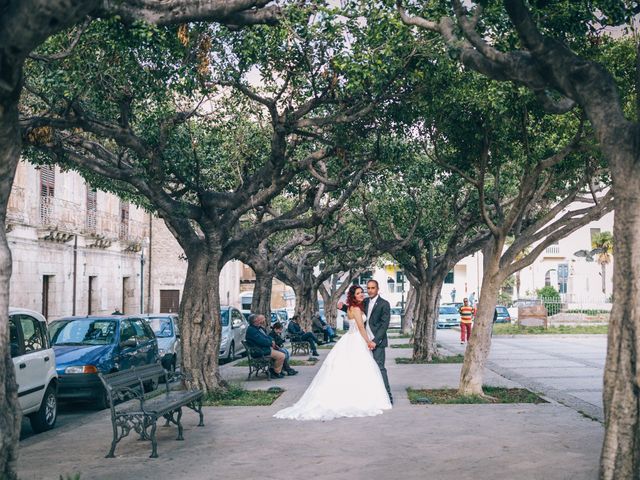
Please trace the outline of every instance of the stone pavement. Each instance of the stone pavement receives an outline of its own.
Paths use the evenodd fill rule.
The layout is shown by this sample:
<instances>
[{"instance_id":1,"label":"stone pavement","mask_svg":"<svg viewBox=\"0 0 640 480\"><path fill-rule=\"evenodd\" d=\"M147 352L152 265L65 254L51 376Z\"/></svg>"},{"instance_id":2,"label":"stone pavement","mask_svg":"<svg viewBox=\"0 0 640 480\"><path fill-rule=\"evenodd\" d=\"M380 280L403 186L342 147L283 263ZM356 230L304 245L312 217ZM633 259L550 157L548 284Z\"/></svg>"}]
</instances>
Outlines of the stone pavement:
<instances>
[{"instance_id":1,"label":"stone pavement","mask_svg":"<svg viewBox=\"0 0 640 480\"><path fill-rule=\"evenodd\" d=\"M277 420L271 417L276 411L295 402L310 382L320 366L298 367L299 375L269 382L265 380L245 382L247 368L224 365L221 370L225 378L243 383L248 388L264 389L277 384L287 390L271 407L209 407L205 409L205 428L197 428L196 414L184 414L185 442L176 442L174 428L159 428L159 459L149 459L149 444L131 437L119 442L116 459L104 459L110 442L111 430L108 411L93 413L80 421L22 441L18 470L22 479L59 479L60 475L80 473L82 479L222 479L263 480L288 478L364 480L373 479L459 480L472 479L596 479L603 425L548 397L551 403L502 405L409 405L406 387L422 388L457 387L461 365L396 365L394 359L400 356L410 356L412 350L388 348L387 367L396 402L392 411L376 417L315 422ZM499 386L520 386L512 377L517 373L519 380L540 382L541 387L573 394L580 392L578 367L571 376L576 381L567 389L551 380L564 366L553 367L544 379L535 368L548 368L534 363L540 358L547 361L554 352L571 355L572 339L560 350L559 338L527 338L524 343L528 350L517 346L520 338L494 338L494 351L484 384ZM438 342L453 353L460 350L455 331L438 331ZM586 362L595 364L600 360L591 354L580 356ZM406 343L404 339L394 339L392 343ZM596 373L586 369L587 379ZM507 377L495 372L503 368ZM323 359L329 350L320 350ZM585 369L598 367L584 364Z\"/></svg>"}]
</instances>

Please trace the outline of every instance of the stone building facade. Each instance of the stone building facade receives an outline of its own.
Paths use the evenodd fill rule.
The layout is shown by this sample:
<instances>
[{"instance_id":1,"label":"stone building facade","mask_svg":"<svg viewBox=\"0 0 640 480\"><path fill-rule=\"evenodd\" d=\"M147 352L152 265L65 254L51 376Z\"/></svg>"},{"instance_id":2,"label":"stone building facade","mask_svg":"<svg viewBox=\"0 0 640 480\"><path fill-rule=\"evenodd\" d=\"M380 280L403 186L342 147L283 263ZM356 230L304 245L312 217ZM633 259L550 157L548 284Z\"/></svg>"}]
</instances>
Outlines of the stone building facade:
<instances>
[{"instance_id":1,"label":"stone building facade","mask_svg":"<svg viewBox=\"0 0 640 480\"><path fill-rule=\"evenodd\" d=\"M62 172L58 167L36 166L21 161L17 170L7 212L7 236L12 255L12 274L10 286L10 305L41 311L49 320L70 315L109 314L116 310L126 313L169 311L176 311L182 296L187 264L181 249L162 221L114 195L91 188L80 175L73 172ZM221 302L239 306L240 265L231 261L221 276Z\"/></svg>"},{"instance_id":2,"label":"stone building facade","mask_svg":"<svg viewBox=\"0 0 640 480\"><path fill-rule=\"evenodd\" d=\"M153 216L150 226L150 247L147 261L150 274L145 283L147 310L155 312L175 312L183 293L183 289L187 271L187 261L183 251L175 238L168 229L162 219ZM225 265L220 276L220 304L240 307L240 281L243 265L237 261L231 261Z\"/></svg>"}]
</instances>

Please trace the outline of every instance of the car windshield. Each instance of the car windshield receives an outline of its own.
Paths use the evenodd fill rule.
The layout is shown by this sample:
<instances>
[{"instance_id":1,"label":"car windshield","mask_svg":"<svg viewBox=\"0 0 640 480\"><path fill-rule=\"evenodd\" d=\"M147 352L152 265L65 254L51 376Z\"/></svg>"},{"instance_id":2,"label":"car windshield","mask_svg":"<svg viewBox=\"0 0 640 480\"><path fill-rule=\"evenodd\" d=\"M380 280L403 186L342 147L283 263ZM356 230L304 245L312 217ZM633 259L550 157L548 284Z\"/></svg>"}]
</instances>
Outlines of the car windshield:
<instances>
[{"instance_id":1,"label":"car windshield","mask_svg":"<svg viewBox=\"0 0 640 480\"><path fill-rule=\"evenodd\" d=\"M401 315L402 311L402 309L400 308L391 308L390 311L391 315Z\"/></svg>"},{"instance_id":2,"label":"car windshield","mask_svg":"<svg viewBox=\"0 0 640 480\"><path fill-rule=\"evenodd\" d=\"M229 310L227 309L223 309L225 310L221 310L221 316L220 314L221 321L221 325L224 326L228 326L229 324Z\"/></svg>"},{"instance_id":3,"label":"car windshield","mask_svg":"<svg viewBox=\"0 0 640 480\"><path fill-rule=\"evenodd\" d=\"M452 306L445 306L439 308L439 313L442 314L457 314L458 312L456 308Z\"/></svg>"},{"instance_id":4,"label":"car windshield","mask_svg":"<svg viewBox=\"0 0 640 480\"><path fill-rule=\"evenodd\" d=\"M498 314L503 314L508 315L508 311L506 307L502 307L498 306L497 308L496 306L496 310Z\"/></svg>"},{"instance_id":5,"label":"car windshield","mask_svg":"<svg viewBox=\"0 0 640 480\"><path fill-rule=\"evenodd\" d=\"M147 320L155 334L159 338L167 338L173 336L173 327L172 322L170 317L151 317L147 319Z\"/></svg>"},{"instance_id":6,"label":"car windshield","mask_svg":"<svg viewBox=\"0 0 640 480\"><path fill-rule=\"evenodd\" d=\"M75 320L66 320L54 322L49 327L52 345L106 345L115 342L117 322L113 320L103 319L91 320L81 319Z\"/></svg>"}]
</instances>

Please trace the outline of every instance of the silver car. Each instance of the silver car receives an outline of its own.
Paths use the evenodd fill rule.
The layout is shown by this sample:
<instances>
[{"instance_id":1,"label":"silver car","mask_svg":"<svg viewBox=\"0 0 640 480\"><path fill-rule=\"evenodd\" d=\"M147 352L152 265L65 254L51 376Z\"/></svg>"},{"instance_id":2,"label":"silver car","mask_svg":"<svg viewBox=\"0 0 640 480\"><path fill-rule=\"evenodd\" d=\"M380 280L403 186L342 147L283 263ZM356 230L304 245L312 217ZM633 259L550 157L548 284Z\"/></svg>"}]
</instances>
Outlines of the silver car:
<instances>
[{"instance_id":1,"label":"silver car","mask_svg":"<svg viewBox=\"0 0 640 480\"><path fill-rule=\"evenodd\" d=\"M235 359L237 355L244 352L244 348L241 342L245 339L248 323L241 311L233 307L225 306L221 306L221 326L222 326L219 358L231 361Z\"/></svg>"},{"instance_id":2,"label":"silver car","mask_svg":"<svg viewBox=\"0 0 640 480\"><path fill-rule=\"evenodd\" d=\"M440 305L438 313L437 328L444 328L458 326L460 325L460 315L458 310L455 306L451 305Z\"/></svg>"},{"instance_id":3,"label":"silver car","mask_svg":"<svg viewBox=\"0 0 640 480\"><path fill-rule=\"evenodd\" d=\"M178 316L174 314L148 314L144 316L154 332L157 339L159 357L164 368L170 371L175 371L176 366L180 364L181 354L181 348L179 331L178 326Z\"/></svg>"}]
</instances>

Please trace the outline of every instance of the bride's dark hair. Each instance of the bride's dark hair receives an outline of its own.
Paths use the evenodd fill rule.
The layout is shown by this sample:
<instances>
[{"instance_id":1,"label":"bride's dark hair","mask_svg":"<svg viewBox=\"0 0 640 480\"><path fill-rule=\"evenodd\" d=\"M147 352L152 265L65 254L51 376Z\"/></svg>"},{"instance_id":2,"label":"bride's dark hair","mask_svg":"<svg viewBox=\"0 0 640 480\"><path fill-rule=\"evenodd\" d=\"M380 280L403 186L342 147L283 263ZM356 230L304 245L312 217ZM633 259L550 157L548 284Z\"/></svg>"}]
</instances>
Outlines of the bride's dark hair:
<instances>
[{"instance_id":1,"label":"bride's dark hair","mask_svg":"<svg viewBox=\"0 0 640 480\"><path fill-rule=\"evenodd\" d=\"M356 284L351 286L348 291L347 295L347 299L346 303L348 307L359 307L364 314L364 302L358 302L356 298L356 294L358 289L363 290L361 286Z\"/></svg>"}]
</instances>

